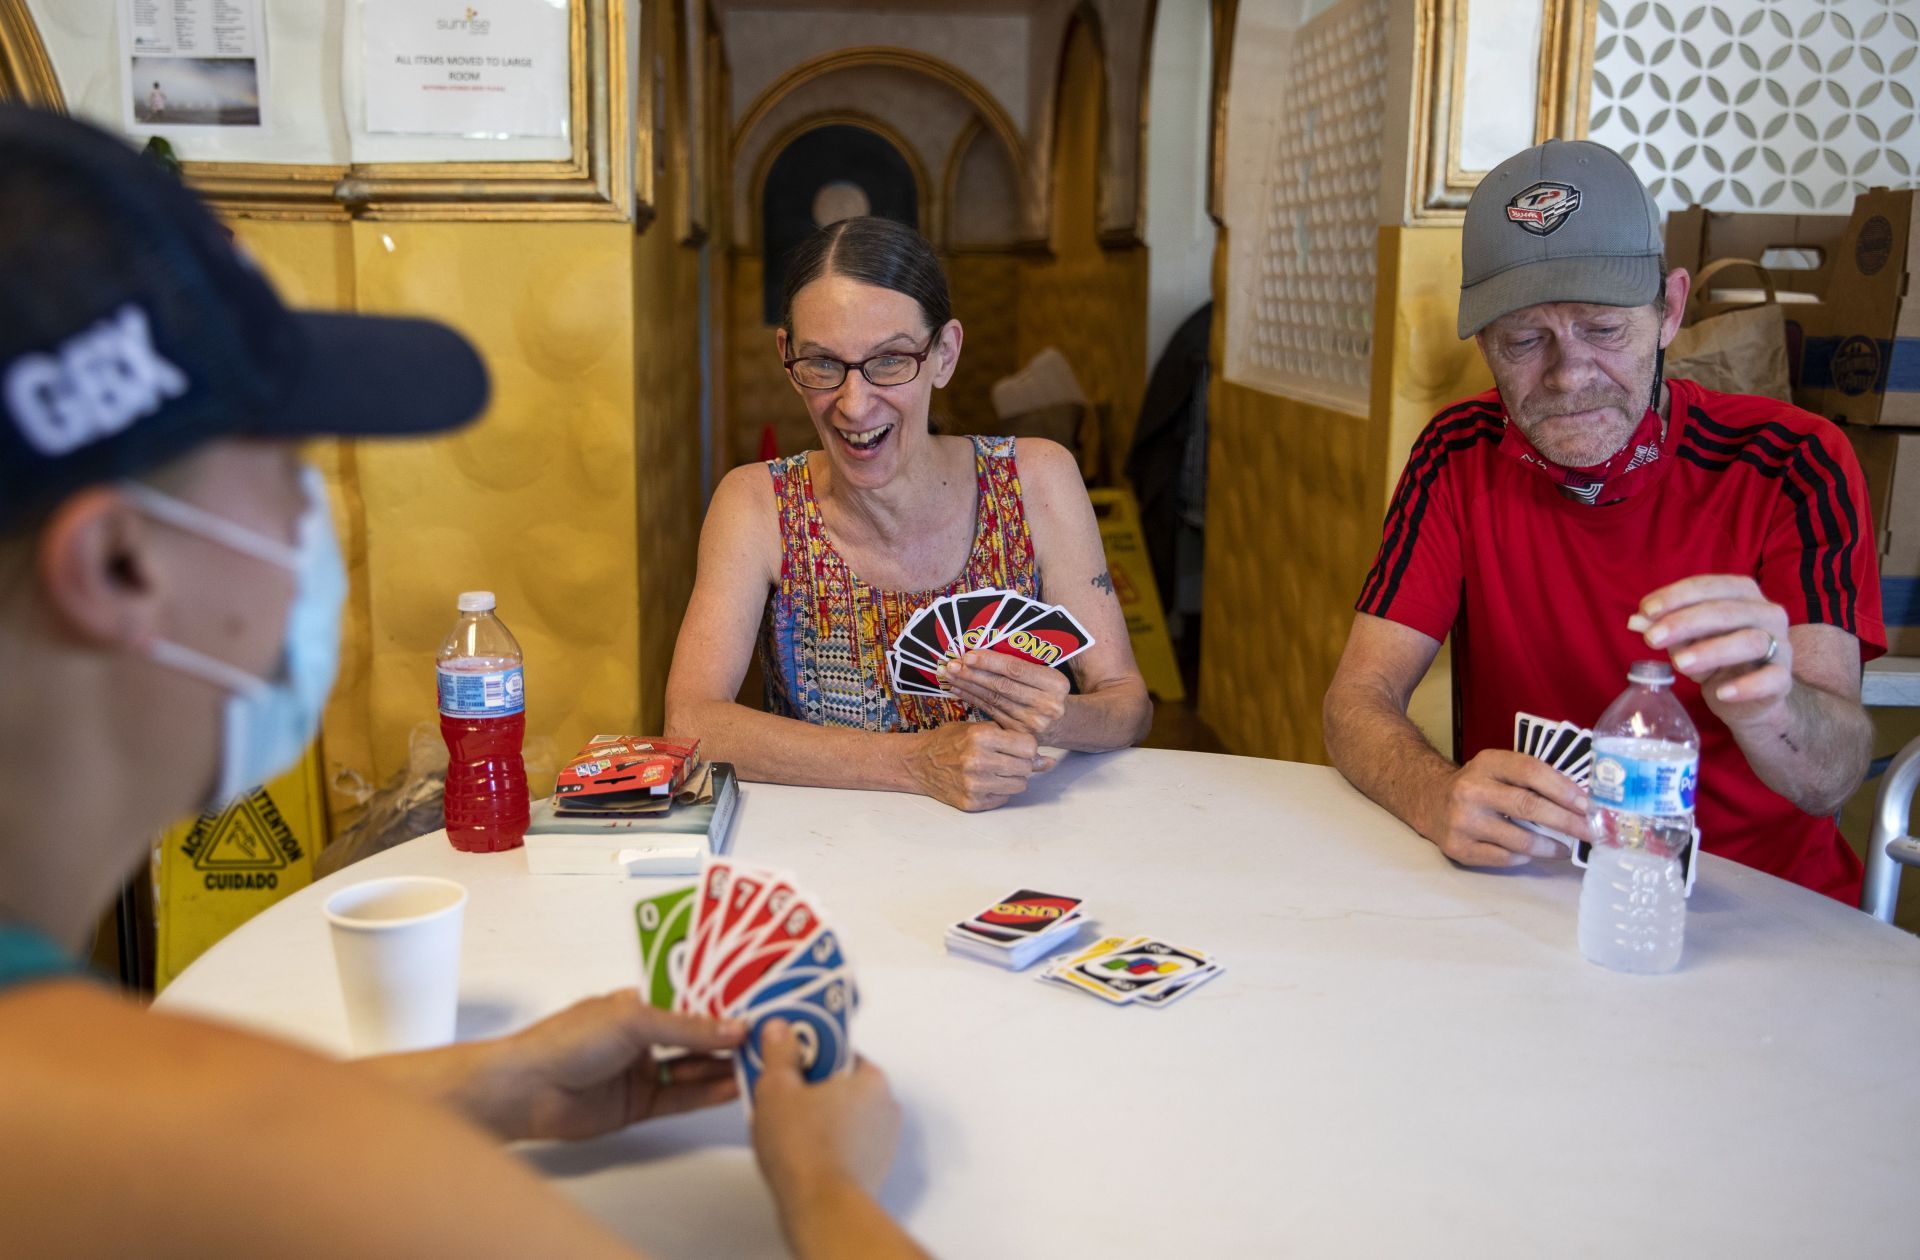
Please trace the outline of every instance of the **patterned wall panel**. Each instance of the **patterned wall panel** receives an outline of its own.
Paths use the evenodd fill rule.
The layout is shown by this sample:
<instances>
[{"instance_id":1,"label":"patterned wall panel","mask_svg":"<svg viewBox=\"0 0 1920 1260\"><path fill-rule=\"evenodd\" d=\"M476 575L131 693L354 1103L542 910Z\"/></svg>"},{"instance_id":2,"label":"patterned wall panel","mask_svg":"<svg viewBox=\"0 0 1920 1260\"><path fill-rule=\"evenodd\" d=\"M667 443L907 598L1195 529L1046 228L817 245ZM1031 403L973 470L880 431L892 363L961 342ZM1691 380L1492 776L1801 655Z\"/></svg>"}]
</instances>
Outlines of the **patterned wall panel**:
<instances>
[{"instance_id":1,"label":"patterned wall panel","mask_svg":"<svg viewBox=\"0 0 1920 1260\"><path fill-rule=\"evenodd\" d=\"M1823 211L1844 213L1856 193L1872 185L1912 185L1920 168L1920 0L1601 0L1598 7L1590 137L1618 149L1647 182L1663 209L1697 203L1719 210Z\"/></svg>"},{"instance_id":2,"label":"patterned wall panel","mask_svg":"<svg viewBox=\"0 0 1920 1260\"><path fill-rule=\"evenodd\" d=\"M1237 290L1229 348L1229 375L1254 385L1362 411L1366 410L1372 353L1376 208L1387 79L1387 0L1348 0L1304 25L1295 36L1281 88L1284 94L1265 175L1265 211L1257 230L1253 274Z\"/></svg>"}]
</instances>

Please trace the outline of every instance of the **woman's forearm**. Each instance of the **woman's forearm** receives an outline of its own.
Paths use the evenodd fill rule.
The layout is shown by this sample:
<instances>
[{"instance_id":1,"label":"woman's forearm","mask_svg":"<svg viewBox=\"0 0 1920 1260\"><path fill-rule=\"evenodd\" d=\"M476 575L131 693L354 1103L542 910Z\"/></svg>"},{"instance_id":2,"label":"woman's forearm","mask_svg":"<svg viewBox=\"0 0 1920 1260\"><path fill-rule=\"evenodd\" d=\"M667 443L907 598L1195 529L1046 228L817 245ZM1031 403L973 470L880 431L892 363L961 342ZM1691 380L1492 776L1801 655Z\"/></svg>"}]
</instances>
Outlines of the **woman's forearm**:
<instances>
[{"instance_id":1,"label":"woman's forearm","mask_svg":"<svg viewBox=\"0 0 1920 1260\"><path fill-rule=\"evenodd\" d=\"M1143 682L1136 676L1112 681L1085 693L1067 697L1065 712L1053 736L1045 741L1049 745L1084 752L1103 752L1131 746L1143 739L1152 723L1153 704Z\"/></svg>"},{"instance_id":2,"label":"woman's forearm","mask_svg":"<svg viewBox=\"0 0 1920 1260\"><path fill-rule=\"evenodd\" d=\"M918 736L816 725L748 708L736 702L715 700L679 705L669 710L667 724L669 737L700 737L702 754L709 760L731 763L743 779L794 785L908 792L921 790L908 767L907 755Z\"/></svg>"}]
</instances>

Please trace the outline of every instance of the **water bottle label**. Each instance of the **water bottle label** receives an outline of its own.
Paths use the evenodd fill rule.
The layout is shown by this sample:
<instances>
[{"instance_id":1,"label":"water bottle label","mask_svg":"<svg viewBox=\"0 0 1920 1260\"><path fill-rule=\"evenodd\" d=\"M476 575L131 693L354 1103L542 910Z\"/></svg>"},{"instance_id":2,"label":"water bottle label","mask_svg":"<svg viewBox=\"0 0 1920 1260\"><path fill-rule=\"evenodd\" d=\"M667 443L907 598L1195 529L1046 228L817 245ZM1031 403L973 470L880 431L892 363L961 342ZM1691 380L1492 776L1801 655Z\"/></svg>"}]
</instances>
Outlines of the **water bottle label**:
<instances>
[{"instance_id":1,"label":"water bottle label","mask_svg":"<svg viewBox=\"0 0 1920 1260\"><path fill-rule=\"evenodd\" d=\"M438 707L443 716L461 718L510 716L524 711L524 685L522 668L514 667L507 670L479 672L438 669Z\"/></svg>"},{"instance_id":2,"label":"water bottle label","mask_svg":"<svg viewBox=\"0 0 1920 1260\"><path fill-rule=\"evenodd\" d=\"M1674 815L1693 812L1697 785L1697 758L1684 761L1636 758L1614 754L1597 754L1592 767L1590 793L1595 801L1622 812L1650 815Z\"/></svg>"}]
</instances>

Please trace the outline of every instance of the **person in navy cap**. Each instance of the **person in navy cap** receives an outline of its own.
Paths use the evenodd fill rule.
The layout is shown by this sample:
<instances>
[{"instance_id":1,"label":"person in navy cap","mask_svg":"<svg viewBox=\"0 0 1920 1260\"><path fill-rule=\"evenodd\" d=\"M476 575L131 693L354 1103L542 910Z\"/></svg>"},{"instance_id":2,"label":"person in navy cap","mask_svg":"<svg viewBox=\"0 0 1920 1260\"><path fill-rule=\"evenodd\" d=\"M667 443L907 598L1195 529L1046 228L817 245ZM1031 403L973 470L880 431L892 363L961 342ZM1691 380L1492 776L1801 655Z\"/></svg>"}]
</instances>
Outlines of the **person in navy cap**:
<instances>
[{"instance_id":1,"label":"person in navy cap","mask_svg":"<svg viewBox=\"0 0 1920 1260\"><path fill-rule=\"evenodd\" d=\"M632 989L589 1000L508 1038L343 1065L239 1030L146 1009L83 974L75 960L116 891L146 860L152 836L176 819L222 805L296 761L314 735L334 675L345 581L322 484L296 445L312 436L393 437L452 429L482 412L489 390L481 359L457 333L434 322L288 310L191 193L112 137L61 117L0 107L0 766L0 1126L12 1155L0 1184L0 1255L631 1255L631 1251L499 1148L504 1139L583 1137L734 1097L729 1064L709 1052L656 1058L656 1046L722 1053L740 1043L742 1025L647 1008ZM877 1068L807 1087L795 1036L772 1032L752 1123L755 1147L793 1246L813 1254L918 1254L870 1195L893 1155L899 1113Z\"/></svg>"}]
</instances>

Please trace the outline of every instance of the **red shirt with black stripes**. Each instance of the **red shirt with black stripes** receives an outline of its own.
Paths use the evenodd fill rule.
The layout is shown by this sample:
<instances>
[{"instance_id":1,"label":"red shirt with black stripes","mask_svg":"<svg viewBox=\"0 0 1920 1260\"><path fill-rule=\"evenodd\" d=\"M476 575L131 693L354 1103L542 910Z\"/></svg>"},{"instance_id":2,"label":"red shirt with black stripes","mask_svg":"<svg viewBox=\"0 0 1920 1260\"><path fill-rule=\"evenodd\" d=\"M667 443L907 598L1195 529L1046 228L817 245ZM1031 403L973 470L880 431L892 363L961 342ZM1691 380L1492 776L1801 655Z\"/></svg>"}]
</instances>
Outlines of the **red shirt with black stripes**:
<instances>
[{"instance_id":1,"label":"red shirt with black stripes","mask_svg":"<svg viewBox=\"0 0 1920 1260\"><path fill-rule=\"evenodd\" d=\"M1671 380L1670 423L1651 477L1626 498L1592 507L1568 499L1554 482L1520 461L1531 449L1492 390L1439 412L1416 441L1385 521L1381 548L1355 608L1441 639L1452 633L1458 755L1463 761L1488 748L1511 749L1516 711L1591 726L1622 689L1630 662L1655 655L1625 624L1645 595L1684 576L1746 573L1799 624L1831 624L1858 638L1863 661L1885 652L1877 563L1863 476L1847 440L1831 422L1776 400L1710 391L1690 381ZM1673 688L1701 734L1702 758L1696 819L1705 849L1853 904L1859 897L1862 866L1829 817L1811 817L1759 781L1724 723L1704 704L1698 685L1682 676Z\"/></svg>"}]
</instances>

